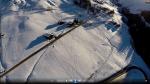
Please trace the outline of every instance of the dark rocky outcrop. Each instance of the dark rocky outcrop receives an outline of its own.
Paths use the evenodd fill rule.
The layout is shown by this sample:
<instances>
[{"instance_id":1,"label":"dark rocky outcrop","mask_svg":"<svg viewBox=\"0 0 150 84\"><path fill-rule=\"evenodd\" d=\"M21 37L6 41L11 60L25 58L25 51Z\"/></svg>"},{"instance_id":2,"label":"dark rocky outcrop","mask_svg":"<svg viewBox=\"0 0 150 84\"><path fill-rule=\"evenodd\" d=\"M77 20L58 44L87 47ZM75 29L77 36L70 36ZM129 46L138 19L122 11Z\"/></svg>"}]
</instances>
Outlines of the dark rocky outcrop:
<instances>
[{"instance_id":1,"label":"dark rocky outcrop","mask_svg":"<svg viewBox=\"0 0 150 84\"><path fill-rule=\"evenodd\" d=\"M83 8L87 9L91 7L91 1L89 0L74 0L74 3L79 6Z\"/></svg>"},{"instance_id":2,"label":"dark rocky outcrop","mask_svg":"<svg viewBox=\"0 0 150 84\"><path fill-rule=\"evenodd\" d=\"M128 11L126 10L128 9L122 9L122 12L121 13L127 17L128 21L126 22L129 28L129 32L132 38L133 42L133 46L137 52L143 59L148 66L150 67L150 60L149 62L150 58L150 50L149 52L150 48L150 37L149 39L150 33L150 27L147 26L145 22L143 22L141 14L133 14ZM144 12L144 16L148 18L150 17L148 12L148 14L146 14Z\"/></svg>"},{"instance_id":3,"label":"dark rocky outcrop","mask_svg":"<svg viewBox=\"0 0 150 84\"><path fill-rule=\"evenodd\" d=\"M127 8L122 7L121 4L118 3L118 0L109 0L113 3L117 6L118 6L118 8L119 12L123 15L122 19L124 23L126 23L128 25L129 29L128 29L130 34L132 38L132 43L133 47L136 51L143 59L145 62L149 67L150 69L150 50L149 52L150 48L150 27L147 25L146 24L143 20L142 17L144 17L145 21L148 23L150 23L150 11L142 11L141 14L134 14L130 13L129 9Z\"/></svg>"},{"instance_id":4,"label":"dark rocky outcrop","mask_svg":"<svg viewBox=\"0 0 150 84\"><path fill-rule=\"evenodd\" d=\"M150 11L142 11L141 13L141 17L142 15L146 21L150 24Z\"/></svg>"}]
</instances>

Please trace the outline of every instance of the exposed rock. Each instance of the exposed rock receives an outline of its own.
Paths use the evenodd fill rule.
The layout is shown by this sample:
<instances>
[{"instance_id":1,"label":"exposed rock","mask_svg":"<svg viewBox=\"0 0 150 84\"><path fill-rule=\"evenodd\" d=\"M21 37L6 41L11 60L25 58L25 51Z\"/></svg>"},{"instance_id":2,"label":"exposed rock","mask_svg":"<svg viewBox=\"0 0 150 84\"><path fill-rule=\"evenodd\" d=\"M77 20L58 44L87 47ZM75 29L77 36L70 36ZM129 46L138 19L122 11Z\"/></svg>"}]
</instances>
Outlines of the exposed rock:
<instances>
[{"instance_id":1,"label":"exposed rock","mask_svg":"<svg viewBox=\"0 0 150 84\"><path fill-rule=\"evenodd\" d=\"M144 60L149 66L150 68L150 60L149 62L150 56L150 51L149 53L150 43L149 45L150 41L148 38L149 35L150 37L150 27L146 26L145 21L144 23L141 17L141 15L137 14L133 14L127 11L128 10L123 10L122 12L128 19L127 25L129 26L129 31L131 36L133 40L133 46L137 52ZM149 14L144 12L144 15L143 13L141 14L145 17L148 17L149 15Z\"/></svg>"},{"instance_id":2,"label":"exposed rock","mask_svg":"<svg viewBox=\"0 0 150 84\"><path fill-rule=\"evenodd\" d=\"M87 9L91 7L91 1L89 0L74 0L74 3L79 6L83 8L86 8Z\"/></svg>"},{"instance_id":3,"label":"exposed rock","mask_svg":"<svg viewBox=\"0 0 150 84\"><path fill-rule=\"evenodd\" d=\"M150 11L142 11L141 14L148 23L150 24Z\"/></svg>"}]
</instances>

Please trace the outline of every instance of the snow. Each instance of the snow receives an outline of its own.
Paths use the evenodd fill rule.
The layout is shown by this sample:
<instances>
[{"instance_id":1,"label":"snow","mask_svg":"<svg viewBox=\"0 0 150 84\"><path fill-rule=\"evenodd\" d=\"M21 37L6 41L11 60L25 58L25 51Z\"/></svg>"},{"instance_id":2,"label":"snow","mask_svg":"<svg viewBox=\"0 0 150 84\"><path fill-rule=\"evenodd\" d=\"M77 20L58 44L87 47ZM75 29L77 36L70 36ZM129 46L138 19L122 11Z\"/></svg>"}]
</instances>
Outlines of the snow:
<instances>
[{"instance_id":1,"label":"snow","mask_svg":"<svg viewBox=\"0 0 150 84\"><path fill-rule=\"evenodd\" d=\"M131 13L141 13L141 11L150 11L150 4L145 2L149 0L119 0L119 4L120 3L125 7L129 8Z\"/></svg>"},{"instance_id":2,"label":"snow","mask_svg":"<svg viewBox=\"0 0 150 84\"><path fill-rule=\"evenodd\" d=\"M15 69L4 77L3 78L4 81L17 81L15 80L27 81L29 82L38 80L53 81L53 80L60 81L72 80L73 79L85 81L93 74L95 74L88 81L101 80L108 77L112 74L123 68L129 64L133 64L137 65L145 70L150 77L149 70L146 65L140 57L133 49L130 42L131 39L127 30L128 27L120 20L122 16L118 13L117 8L107 4L102 5L115 10L115 16L111 17L105 14L91 20L82 26L81 26L64 36L53 44L46 48L41 51L33 57ZM5 4L10 4L5 8L5 11L1 12L1 33L5 35L2 39L1 47L2 51L2 55L0 58L0 71L3 71L3 69L8 70L20 61L40 48L49 42L42 36L46 33L50 33L61 34L69 30L69 29L56 24L59 20L63 20L67 22L80 15L80 19L84 19L89 17L86 10L85 10L73 5L71 2L72 0L13 0ZM108 28L106 25L107 21L112 20L122 25L117 29ZM56 10L49 11L44 10L50 7L54 8ZM17 1L17 4L14 4L13 1Z\"/></svg>"}]
</instances>

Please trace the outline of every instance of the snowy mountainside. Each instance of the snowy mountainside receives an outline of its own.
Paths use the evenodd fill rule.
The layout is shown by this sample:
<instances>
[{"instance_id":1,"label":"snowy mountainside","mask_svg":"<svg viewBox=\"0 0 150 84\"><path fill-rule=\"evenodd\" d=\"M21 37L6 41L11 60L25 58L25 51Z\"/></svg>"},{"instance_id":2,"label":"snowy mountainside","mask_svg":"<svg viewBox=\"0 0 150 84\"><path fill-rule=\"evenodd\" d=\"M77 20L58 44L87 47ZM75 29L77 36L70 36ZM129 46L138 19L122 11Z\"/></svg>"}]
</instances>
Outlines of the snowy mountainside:
<instances>
[{"instance_id":1,"label":"snowy mountainside","mask_svg":"<svg viewBox=\"0 0 150 84\"><path fill-rule=\"evenodd\" d=\"M130 12L135 13L141 13L141 11L150 11L150 1L149 0L118 0L119 3L123 5L123 7L126 7L130 9ZM149 3L147 2L149 1Z\"/></svg>"},{"instance_id":2,"label":"snowy mountainside","mask_svg":"<svg viewBox=\"0 0 150 84\"><path fill-rule=\"evenodd\" d=\"M122 17L118 12L116 7L109 4L109 0L106 1L108 2L100 6L113 10L114 10L114 15L110 16L103 11L98 14L98 17L92 19L85 24L79 27L73 31L69 33L57 41L53 44L36 54L30 59L15 69L11 72L4 76L2 80L7 82L20 80L26 82L42 80L49 81L54 80L58 81L73 80L73 79L80 80L86 80L91 77L90 81L101 80L108 77L112 74L116 72L124 67L129 64L133 64L143 68L147 73L150 76L149 70L146 65L140 57L133 49L130 42L131 39L128 33L128 27L122 22L121 17ZM76 17L82 20L85 20L93 15L89 14L88 11L73 4L73 0L8 0L0 0L2 8L1 11L1 33L5 35L1 39L1 45L2 53L0 58L1 66L1 71L10 69L12 67L20 61L40 48L44 45L50 42L42 36L46 33L53 33L58 35L66 32L71 29L62 26L57 24L59 20L69 21ZM109 23L109 22L113 21L121 25L117 29L114 25ZM93 77L90 76L93 75Z\"/></svg>"}]
</instances>

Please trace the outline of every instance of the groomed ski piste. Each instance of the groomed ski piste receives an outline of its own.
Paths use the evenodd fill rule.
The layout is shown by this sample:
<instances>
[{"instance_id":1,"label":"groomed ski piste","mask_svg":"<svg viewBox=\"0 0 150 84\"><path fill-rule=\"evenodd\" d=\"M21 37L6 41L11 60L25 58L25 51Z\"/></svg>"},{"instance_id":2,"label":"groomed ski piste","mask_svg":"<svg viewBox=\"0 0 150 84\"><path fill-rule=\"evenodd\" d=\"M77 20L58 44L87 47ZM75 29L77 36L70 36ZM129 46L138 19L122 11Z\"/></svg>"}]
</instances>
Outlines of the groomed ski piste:
<instances>
[{"instance_id":1,"label":"groomed ski piste","mask_svg":"<svg viewBox=\"0 0 150 84\"><path fill-rule=\"evenodd\" d=\"M118 71L122 69L128 65L135 65L141 68L145 71L150 79L150 70L138 54L134 50L131 44L132 40L128 32L128 26L122 22L122 15L118 11L117 7L110 2L109 0L105 0L105 4L99 4L91 0L93 4L97 4L99 6L107 8L114 11L114 15L112 16L102 11L96 14L93 14L83 8L81 8L73 3L73 0L0 0L0 15L1 19L0 24L1 39L0 50L0 75L6 72L17 64L22 63L14 69L1 77L0 81L7 82L13 82L17 81L28 82L38 81L59 82L64 82L72 80L76 80L86 82L94 82L103 80L107 78ZM35 54L30 58L21 63L22 60L26 59L27 57L31 55L45 45L49 44L51 41L44 38L44 34L53 33L58 36L66 34L56 41L41 50ZM58 21L62 21L68 22L73 21L74 18L78 18L85 23L78 26L74 29L67 27L64 25L57 25ZM115 26L108 23L112 21L121 25L116 28ZM132 79L139 79L139 77L136 73L132 73ZM120 0L120 3L123 4L123 0ZM143 9L138 8L138 12ZM127 74L126 78L131 75ZM124 6L130 7L125 4ZM133 0L133 3L137 0ZM142 7L147 9L148 5L147 7ZM68 32L67 34L64 33ZM137 1L143 1L139 0Z\"/></svg>"}]
</instances>

